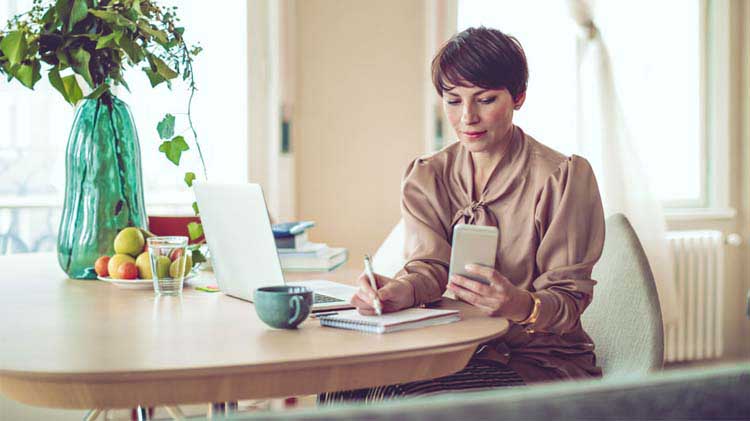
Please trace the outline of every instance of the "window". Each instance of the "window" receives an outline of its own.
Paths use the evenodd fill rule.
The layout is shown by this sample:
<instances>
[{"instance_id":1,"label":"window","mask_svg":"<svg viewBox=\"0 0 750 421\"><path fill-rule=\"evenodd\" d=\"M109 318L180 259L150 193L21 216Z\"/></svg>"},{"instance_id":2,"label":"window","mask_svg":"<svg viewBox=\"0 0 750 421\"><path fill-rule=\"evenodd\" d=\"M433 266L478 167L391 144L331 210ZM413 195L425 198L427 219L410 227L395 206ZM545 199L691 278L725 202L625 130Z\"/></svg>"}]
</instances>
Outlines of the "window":
<instances>
[{"instance_id":1,"label":"window","mask_svg":"<svg viewBox=\"0 0 750 421\"><path fill-rule=\"evenodd\" d=\"M0 255L8 252L51 251L55 249L55 241L65 183L64 158L68 135L75 112L49 84L45 72L32 92L15 81L7 83L4 77L0 79ZM203 51L197 56L194 66L198 90L193 103L193 118L212 181L245 181L247 176L247 5L243 2L228 2L218 9L212 2L182 0L159 2L166 6L176 5L189 42L201 44ZM131 91L118 87L114 93L129 105L137 126L142 156L144 192L148 213L191 213L192 196L184 185L183 175L186 170L201 174L199 161L188 127L186 115L189 92L184 81L175 81L171 91L163 84L153 89L140 68L132 68L125 75ZM157 150L160 143L155 125L167 112L177 116L176 132L185 132L191 151L185 153L180 167L175 167ZM32 0L0 1L0 28L4 28L8 18L31 9Z\"/></svg>"},{"instance_id":2,"label":"window","mask_svg":"<svg viewBox=\"0 0 750 421\"><path fill-rule=\"evenodd\" d=\"M667 207L707 206L708 151L704 120L704 73L702 69L704 34L702 6L706 3L700 0L634 0L597 2L594 19L601 32L610 54L617 92L632 139L651 180L655 193ZM458 0L458 30L479 25L497 28L518 38L527 54L530 73L528 93L524 107L516 116L516 123L540 141L566 154L576 151L576 38L578 29L569 14L567 1Z\"/></svg>"}]
</instances>

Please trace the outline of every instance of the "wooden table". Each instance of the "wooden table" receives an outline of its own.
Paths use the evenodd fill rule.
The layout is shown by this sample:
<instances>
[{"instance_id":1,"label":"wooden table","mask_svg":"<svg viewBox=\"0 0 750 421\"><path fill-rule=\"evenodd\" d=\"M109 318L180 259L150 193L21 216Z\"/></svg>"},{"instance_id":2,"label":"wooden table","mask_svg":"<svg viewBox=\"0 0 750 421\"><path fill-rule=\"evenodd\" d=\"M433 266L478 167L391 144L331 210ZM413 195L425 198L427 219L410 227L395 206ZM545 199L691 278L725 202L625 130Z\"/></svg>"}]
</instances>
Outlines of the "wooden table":
<instances>
[{"instance_id":1,"label":"wooden table","mask_svg":"<svg viewBox=\"0 0 750 421\"><path fill-rule=\"evenodd\" d=\"M217 293L201 292L187 286L181 297L156 297L152 290L123 289L103 282L66 279L53 254L32 254L0 257L0 394L30 405L63 408L129 408L141 405L154 406L300 395L426 379L453 373L463 368L479 344L503 334L509 326L505 320L485 317L467 304L444 299L442 307L461 309L464 319L457 323L383 335L377 335L320 327L317 321L309 319L296 330L275 330L267 327L257 318L252 304ZM331 273L315 274L316 278L352 282L358 273L350 269ZM289 277L294 279L309 278L308 274Z\"/></svg>"}]
</instances>

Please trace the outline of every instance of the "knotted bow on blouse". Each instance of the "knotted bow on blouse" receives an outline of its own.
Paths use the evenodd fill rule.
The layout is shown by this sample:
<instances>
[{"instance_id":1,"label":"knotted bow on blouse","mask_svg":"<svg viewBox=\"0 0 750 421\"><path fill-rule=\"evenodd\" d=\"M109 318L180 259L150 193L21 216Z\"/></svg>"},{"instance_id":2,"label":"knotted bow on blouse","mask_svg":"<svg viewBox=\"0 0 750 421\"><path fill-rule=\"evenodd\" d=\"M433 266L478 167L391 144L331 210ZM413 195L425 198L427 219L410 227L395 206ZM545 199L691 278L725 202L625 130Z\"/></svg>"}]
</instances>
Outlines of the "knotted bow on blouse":
<instances>
[{"instance_id":1,"label":"knotted bow on blouse","mask_svg":"<svg viewBox=\"0 0 750 421\"><path fill-rule=\"evenodd\" d=\"M487 203L483 198L477 201L473 201L467 206L457 211L452 220L452 227L459 223L486 226L498 226L497 218L492 211L488 209Z\"/></svg>"}]
</instances>

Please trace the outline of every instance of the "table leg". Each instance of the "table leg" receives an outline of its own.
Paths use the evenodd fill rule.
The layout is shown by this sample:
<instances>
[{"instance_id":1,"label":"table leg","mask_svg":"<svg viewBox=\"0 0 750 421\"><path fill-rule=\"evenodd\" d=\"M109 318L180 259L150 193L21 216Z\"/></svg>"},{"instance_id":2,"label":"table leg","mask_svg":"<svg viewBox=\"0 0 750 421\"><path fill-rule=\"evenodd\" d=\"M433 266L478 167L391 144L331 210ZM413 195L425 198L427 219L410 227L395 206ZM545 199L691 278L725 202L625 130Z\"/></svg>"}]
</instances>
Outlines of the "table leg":
<instances>
[{"instance_id":1,"label":"table leg","mask_svg":"<svg viewBox=\"0 0 750 421\"><path fill-rule=\"evenodd\" d=\"M92 409L84 416L83 420L86 421L94 421L98 418L102 411L101 409Z\"/></svg>"}]
</instances>

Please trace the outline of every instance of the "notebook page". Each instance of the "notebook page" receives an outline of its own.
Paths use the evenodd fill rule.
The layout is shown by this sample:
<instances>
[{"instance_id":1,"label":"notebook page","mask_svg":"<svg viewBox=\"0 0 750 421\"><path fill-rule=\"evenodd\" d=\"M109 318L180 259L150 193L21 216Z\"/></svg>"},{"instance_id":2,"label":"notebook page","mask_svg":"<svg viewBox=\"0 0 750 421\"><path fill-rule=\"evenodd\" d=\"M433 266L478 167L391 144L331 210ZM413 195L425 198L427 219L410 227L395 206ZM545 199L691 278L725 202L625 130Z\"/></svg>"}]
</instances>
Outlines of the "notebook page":
<instances>
[{"instance_id":1,"label":"notebook page","mask_svg":"<svg viewBox=\"0 0 750 421\"><path fill-rule=\"evenodd\" d=\"M431 309L412 308L393 313L388 313L381 316L374 315L372 316L360 314L357 310L342 311L335 315L325 317L326 319L371 326L388 327L407 323L459 314L459 310Z\"/></svg>"}]
</instances>

